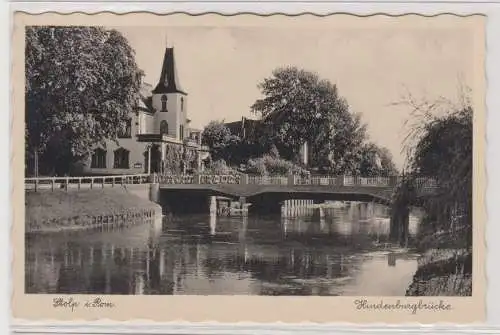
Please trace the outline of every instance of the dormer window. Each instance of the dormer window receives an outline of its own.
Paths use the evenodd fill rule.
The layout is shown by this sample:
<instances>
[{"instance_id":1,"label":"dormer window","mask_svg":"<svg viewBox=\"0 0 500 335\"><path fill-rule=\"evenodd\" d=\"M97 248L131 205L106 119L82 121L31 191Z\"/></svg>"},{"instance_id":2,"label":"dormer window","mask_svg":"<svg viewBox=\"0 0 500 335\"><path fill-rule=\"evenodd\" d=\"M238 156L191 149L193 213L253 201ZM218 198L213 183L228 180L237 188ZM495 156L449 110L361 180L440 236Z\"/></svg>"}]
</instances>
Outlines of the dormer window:
<instances>
[{"instance_id":1,"label":"dormer window","mask_svg":"<svg viewBox=\"0 0 500 335\"><path fill-rule=\"evenodd\" d=\"M162 95L161 98L161 112L168 112L167 107L167 99L168 101L167 95Z\"/></svg>"}]
</instances>

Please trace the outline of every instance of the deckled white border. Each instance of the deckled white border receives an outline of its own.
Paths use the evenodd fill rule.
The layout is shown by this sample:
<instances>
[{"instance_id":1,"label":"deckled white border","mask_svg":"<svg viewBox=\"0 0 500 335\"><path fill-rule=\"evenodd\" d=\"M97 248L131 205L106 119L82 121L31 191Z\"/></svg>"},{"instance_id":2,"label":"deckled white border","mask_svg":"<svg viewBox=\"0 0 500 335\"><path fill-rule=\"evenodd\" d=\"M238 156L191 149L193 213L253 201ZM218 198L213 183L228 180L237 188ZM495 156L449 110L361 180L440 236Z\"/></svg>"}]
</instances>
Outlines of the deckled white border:
<instances>
[{"instance_id":1,"label":"deckled white border","mask_svg":"<svg viewBox=\"0 0 500 335\"><path fill-rule=\"evenodd\" d=\"M500 324L500 261L496 255L500 255L500 198L496 197L500 191L500 153L500 104L500 3L455 3L449 0L438 3L427 3L387 1L384 4L369 0L364 2L337 3L307 2L280 2L262 1L258 3L240 2L223 2L213 3L206 1L161 3L157 1L145 3L103 1L99 3L76 2L72 3L28 3L24 2L12 3L9 8L0 8L0 21L5 23L5 29L2 35L5 53L1 60L3 64L1 78L6 81L0 93L4 106L0 124L3 128L0 132L0 152L7 154L10 150L9 138L10 134L9 103L10 89L10 61L11 13L17 9L32 13L50 11L68 12L81 11L85 12L108 11L118 12L145 11L160 13L179 11L192 13L213 12L229 13L244 12L265 13L276 12L294 14L305 12L324 14L335 12L346 12L363 15L383 12L391 14L418 13L430 15L444 12L462 14L483 13L488 16L487 39L487 154L487 209L488 223L486 229L487 239L487 309L488 325L461 326L447 325L424 326L410 325L387 326L381 325L349 325L343 324L317 325L304 323L299 325L285 324L262 325L249 323L229 325L213 323L194 324L186 323L146 323L138 321L126 323L108 322L103 321L86 323L76 320L72 323L48 321L44 323L34 323L24 320L14 320L12 329L25 334L58 332L62 334L120 333L127 334L285 334L293 333L308 334L323 334L328 333L347 334L373 332L380 333L390 333L394 332L436 334L456 333L471 334L500 334L500 327L492 324ZM10 189L4 181L0 198L1 218L0 225L4 230L0 237L0 245L9 246L10 226L11 222ZM5 323L0 319L2 326L6 325L10 318L11 285L7 276L0 276L0 280L6 290L1 293L7 305L4 313L0 313L1 317L7 317ZM6 252L0 252L0 266L4 267L0 273L11 274L11 248ZM8 158L0 166L3 181L10 180Z\"/></svg>"}]
</instances>

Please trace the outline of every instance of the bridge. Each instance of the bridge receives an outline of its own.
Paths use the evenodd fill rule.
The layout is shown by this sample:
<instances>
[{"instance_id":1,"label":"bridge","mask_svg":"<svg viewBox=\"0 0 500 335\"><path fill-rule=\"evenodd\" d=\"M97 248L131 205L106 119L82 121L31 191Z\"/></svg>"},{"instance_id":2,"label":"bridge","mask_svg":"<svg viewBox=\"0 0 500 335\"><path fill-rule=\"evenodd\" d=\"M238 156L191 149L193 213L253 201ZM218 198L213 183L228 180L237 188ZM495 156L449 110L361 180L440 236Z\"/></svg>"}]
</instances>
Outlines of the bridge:
<instances>
[{"instance_id":1,"label":"bridge","mask_svg":"<svg viewBox=\"0 0 500 335\"><path fill-rule=\"evenodd\" d=\"M157 176L160 189L167 191L190 192L206 192L216 195L251 198L272 194L274 198L291 199L289 198L304 199L355 201L373 201L385 204L390 204L394 188L401 180L400 176L381 177L335 176L315 176L303 177L295 175L285 176L260 176L242 174L238 175L213 175ZM417 186L422 193L431 192L436 188L435 180L422 178L417 180Z\"/></svg>"},{"instance_id":2,"label":"bridge","mask_svg":"<svg viewBox=\"0 0 500 335\"><path fill-rule=\"evenodd\" d=\"M401 180L400 176L380 177L341 176L316 175L304 177L296 175L280 176L264 176L241 174L222 175L208 174L162 175L152 174L93 176L59 177L25 178L25 190L58 189L73 190L124 186L132 184L147 184L156 185L160 192L182 194L219 195L237 198L254 198L272 195L274 199L283 200L292 198L299 199L307 199L353 201L373 201L389 205L394 188ZM434 191L436 183L433 179L425 178L420 178L416 180L418 191L425 194Z\"/></svg>"},{"instance_id":3,"label":"bridge","mask_svg":"<svg viewBox=\"0 0 500 335\"><path fill-rule=\"evenodd\" d=\"M25 178L25 191L56 190L77 191L86 189L116 187L125 187L140 196L161 204L168 211L176 211L190 213L206 213L209 197L220 195L233 198L241 203L250 202L252 207L263 213L275 213L280 211L284 202L293 199L308 203L314 207L323 208L315 205L328 200L345 201L353 201L391 205L392 197L395 187L403 180L400 176L382 177L335 176L313 176L303 177L295 175L283 176L260 176L243 174L223 175L200 174L188 175L175 175L138 174L130 175ZM407 206L393 213L391 220L391 238L404 242L408 237L409 209ZM416 178L413 185L419 197L432 194L436 191L437 183L433 178ZM132 191L137 186L141 191Z\"/></svg>"}]
</instances>

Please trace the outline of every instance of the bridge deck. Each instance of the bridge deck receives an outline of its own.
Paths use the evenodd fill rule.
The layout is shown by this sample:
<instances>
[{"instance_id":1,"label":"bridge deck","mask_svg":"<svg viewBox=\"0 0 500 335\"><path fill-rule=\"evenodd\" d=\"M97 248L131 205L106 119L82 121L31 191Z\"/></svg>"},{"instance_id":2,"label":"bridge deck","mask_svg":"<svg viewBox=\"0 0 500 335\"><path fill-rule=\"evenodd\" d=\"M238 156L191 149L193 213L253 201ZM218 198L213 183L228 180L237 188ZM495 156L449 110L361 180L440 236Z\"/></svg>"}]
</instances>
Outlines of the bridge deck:
<instances>
[{"instance_id":1,"label":"bridge deck","mask_svg":"<svg viewBox=\"0 0 500 335\"><path fill-rule=\"evenodd\" d=\"M275 193L286 194L290 196L297 195L335 195L350 195L354 197L359 196L371 197L385 202L389 202L393 191L392 187L355 186L340 186L330 185L326 186L320 185L261 185L215 184L160 184L160 189L165 190L170 190L211 191L215 193L238 197L252 197L267 193Z\"/></svg>"}]
</instances>

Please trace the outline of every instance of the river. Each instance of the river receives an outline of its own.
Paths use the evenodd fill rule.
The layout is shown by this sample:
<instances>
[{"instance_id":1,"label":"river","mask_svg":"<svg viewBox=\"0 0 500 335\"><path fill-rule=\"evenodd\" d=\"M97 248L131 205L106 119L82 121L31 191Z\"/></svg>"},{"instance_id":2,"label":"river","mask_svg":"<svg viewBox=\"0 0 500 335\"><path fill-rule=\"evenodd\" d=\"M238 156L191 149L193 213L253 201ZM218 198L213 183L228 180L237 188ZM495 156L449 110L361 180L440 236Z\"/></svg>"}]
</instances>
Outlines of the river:
<instances>
[{"instance_id":1,"label":"river","mask_svg":"<svg viewBox=\"0 0 500 335\"><path fill-rule=\"evenodd\" d=\"M388 243L389 221L387 208L380 206L370 215L361 215L355 204L343 208L327 209L324 219L309 212L286 219L279 216L217 217L206 215L165 216L163 221L152 224L139 224L110 231L91 231L30 236L26 238L25 287L27 293L119 294L196 295L286 295L403 296L417 268L417 255ZM410 235L418 231L418 219L412 215L410 222Z\"/></svg>"}]
</instances>

